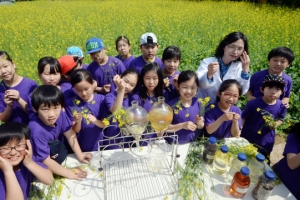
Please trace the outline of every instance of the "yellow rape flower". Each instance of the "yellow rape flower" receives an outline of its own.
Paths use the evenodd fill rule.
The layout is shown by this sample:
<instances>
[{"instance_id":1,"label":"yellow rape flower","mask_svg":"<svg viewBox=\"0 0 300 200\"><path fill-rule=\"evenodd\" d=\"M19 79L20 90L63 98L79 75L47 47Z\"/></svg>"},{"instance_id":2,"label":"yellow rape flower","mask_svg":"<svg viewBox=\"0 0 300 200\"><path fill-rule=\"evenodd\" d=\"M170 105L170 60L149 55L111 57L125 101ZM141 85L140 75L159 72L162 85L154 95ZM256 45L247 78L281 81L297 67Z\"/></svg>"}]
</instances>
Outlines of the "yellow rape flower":
<instances>
[{"instance_id":1,"label":"yellow rape flower","mask_svg":"<svg viewBox=\"0 0 300 200\"><path fill-rule=\"evenodd\" d=\"M75 109L73 112L73 116L74 116L78 113L77 112Z\"/></svg>"},{"instance_id":2,"label":"yellow rape flower","mask_svg":"<svg viewBox=\"0 0 300 200\"><path fill-rule=\"evenodd\" d=\"M116 122L116 118L113 118L112 122Z\"/></svg>"},{"instance_id":3,"label":"yellow rape flower","mask_svg":"<svg viewBox=\"0 0 300 200\"><path fill-rule=\"evenodd\" d=\"M179 110L182 110L182 107L179 107Z\"/></svg>"},{"instance_id":4,"label":"yellow rape flower","mask_svg":"<svg viewBox=\"0 0 300 200\"><path fill-rule=\"evenodd\" d=\"M76 105L79 105L80 104L80 100L76 99L75 102Z\"/></svg>"},{"instance_id":5,"label":"yellow rape flower","mask_svg":"<svg viewBox=\"0 0 300 200\"><path fill-rule=\"evenodd\" d=\"M174 114L178 114L178 110L174 110Z\"/></svg>"},{"instance_id":6,"label":"yellow rape flower","mask_svg":"<svg viewBox=\"0 0 300 200\"><path fill-rule=\"evenodd\" d=\"M256 133L261 134L261 130L260 130Z\"/></svg>"},{"instance_id":7,"label":"yellow rape flower","mask_svg":"<svg viewBox=\"0 0 300 200\"><path fill-rule=\"evenodd\" d=\"M210 101L210 97L205 97L204 102L208 103Z\"/></svg>"},{"instance_id":8,"label":"yellow rape flower","mask_svg":"<svg viewBox=\"0 0 300 200\"><path fill-rule=\"evenodd\" d=\"M185 117L189 117L189 113L186 113Z\"/></svg>"},{"instance_id":9,"label":"yellow rape flower","mask_svg":"<svg viewBox=\"0 0 300 200\"><path fill-rule=\"evenodd\" d=\"M258 113L261 109L259 108L258 108L256 109Z\"/></svg>"},{"instance_id":10,"label":"yellow rape flower","mask_svg":"<svg viewBox=\"0 0 300 200\"><path fill-rule=\"evenodd\" d=\"M94 100L90 103L95 104L95 100Z\"/></svg>"},{"instance_id":11,"label":"yellow rape flower","mask_svg":"<svg viewBox=\"0 0 300 200\"><path fill-rule=\"evenodd\" d=\"M216 106L213 104L211 104L210 108L214 108Z\"/></svg>"},{"instance_id":12,"label":"yellow rape flower","mask_svg":"<svg viewBox=\"0 0 300 200\"><path fill-rule=\"evenodd\" d=\"M109 126L110 124L110 123L106 118L102 121L105 126Z\"/></svg>"}]
</instances>

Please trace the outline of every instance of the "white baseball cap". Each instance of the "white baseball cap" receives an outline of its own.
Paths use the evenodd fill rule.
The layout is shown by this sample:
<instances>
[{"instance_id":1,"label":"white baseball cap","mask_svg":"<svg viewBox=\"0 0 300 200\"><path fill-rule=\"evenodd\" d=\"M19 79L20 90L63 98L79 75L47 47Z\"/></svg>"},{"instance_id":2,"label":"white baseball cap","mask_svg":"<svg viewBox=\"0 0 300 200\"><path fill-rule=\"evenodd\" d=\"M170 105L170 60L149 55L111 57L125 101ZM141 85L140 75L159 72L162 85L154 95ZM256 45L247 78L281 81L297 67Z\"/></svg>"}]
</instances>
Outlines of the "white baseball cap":
<instances>
[{"instance_id":1,"label":"white baseball cap","mask_svg":"<svg viewBox=\"0 0 300 200\"><path fill-rule=\"evenodd\" d=\"M157 44L157 38L155 34L153 33L148 32L144 34L143 34L140 39L140 45L149 44Z\"/></svg>"}]
</instances>

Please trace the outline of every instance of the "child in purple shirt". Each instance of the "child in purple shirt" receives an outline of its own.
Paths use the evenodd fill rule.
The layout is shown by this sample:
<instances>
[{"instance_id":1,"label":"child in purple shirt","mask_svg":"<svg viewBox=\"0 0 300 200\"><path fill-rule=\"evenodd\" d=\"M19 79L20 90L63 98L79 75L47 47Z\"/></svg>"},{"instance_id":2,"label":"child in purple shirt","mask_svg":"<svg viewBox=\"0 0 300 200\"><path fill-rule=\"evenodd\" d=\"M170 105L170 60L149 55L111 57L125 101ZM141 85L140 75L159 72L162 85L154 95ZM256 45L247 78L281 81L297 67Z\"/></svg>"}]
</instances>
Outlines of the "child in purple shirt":
<instances>
[{"instance_id":1,"label":"child in purple shirt","mask_svg":"<svg viewBox=\"0 0 300 200\"><path fill-rule=\"evenodd\" d=\"M300 156L300 123L297 123L292 129L290 134L288 136L285 148L283 154L284 158L283 158L277 163L273 166L274 171L275 171L278 176L285 185L297 199L300 199L299 181L300 179L300 162L299 164Z\"/></svg>"},{"instance_id":2,"label":"child in purple shirt","mask_svg":"<svg viewBox=\"0 0 300 200\"><path fill-rule=\"evenodd\" d=\"M186 70L181 73L178 78L178 89L180 96L174 99L168 103L173 109L174 113L172 123L169 125L168 130L172 130L176 131L176 135L178 135L178 143L181 144L187 143L193 141L195 136L195 131L197 128L201 130L204 126L203 117L201 116L199 117L201 105L198 101L198 99L194 97L197 93L199 85L199 81L195 72L190 70Z\"/></svg>"},{"instance_id":3,"label":"child in purple shirt","mask_svg":"<svg viewBox=\"0 0 300 200\"><path fill-rule=\"evenodd\" d=\"M32 157L32 149L30 141L30 130L25 124L17 122L9 122L0 126L0 194L0 199L28 199L30 192L31 184L36 177L41 183L48 185L52 184L53 180L52 172L48 169L41 163L36 164L34 157Z\"/></svg>"},{"instance_id":4,"label":"child in purple shirt","mask_svg":"<svg viewBox=\"0 0 300 200\"><path fill-rule=\"evenodd\" d=\"M38 162L42 162L45 165L55 174L71 179L80 180L88 175L85 171L79 168L75 168L71 170L64 167L59 164L63 161L66 156L66 151L64 145L57 140L62 137L62 133L66 138L77 157L80 162L87 163L92 157L92 155L88 153L82 153L77 140L76 134L71 127L71 123L67 119L65 112L62 109L64 105L64 97L61 91L57 87L50 85L42 85L35 89L32 94L32 106L36 114L29 123L29 127L32 131L31 141L33 146L33 152ZM58 147L57 150L51 147Z\"/></svg>"},{"instance_id":5,"label":"child in purple shirt","mask_svg":"<svg viewBox=\"0 0 300 200\"><path fill-rule=\"evenodd\" d=\"M280 96L280 99L284 105L288 108L289 106L289 101L290 93L292 89L292 81L291 77L284 73L285 69L290 66L294 59L294 55L291 49L290 49L286 47L278 47L271 50L268 55L269 67L270 65L269 69L266 69L255 73L251 76L250 83L250 87L246 95L247 99L250 100L263 96L263 95L260 89L261 85L264 80L264 77L269 74L276 74L283 77L283 78L285 82L285 86L283 92Z\"/></svg>"},{"instance_id":6,"label":"child in purple shirt","mask_svg":"<svg viewBox=\"0 0 300 200\"><path fill-rule=\"evenodd\" d=\"M110 113L114 113L117 109L122 107L126 109L127 108L131 106L132 97L131 92L133 91L137 84L138 80L138 74L136 70L129 68L124 71L121 76L117 75L114 77L114 81L117 87L116 91L113 93L107 94L105 97L106 106ZM112 122L113 118L110 123L112 126L107 127L104 132L104 139L108 139L108 137L115 137L117 138L121 135L117 135L120 133L120 128L117 128L116 126L118 122ZM112 140L104 142L103 146L110 144L118 143L122 141L117 139L114 141ZM119 148L119 146L117 145L109 145L111 146L106 146L105 149L110 149Z\"/></svg>"},{"instance_id":7,"label":"child in purple shirt","mask_svg":"<svg viewBox=\"0 0 300 200\"><path fill-rule=\"evenodd\" d=\"M206 136L213 136L217 138L227 138L232 136L239 137L242 126L242 122L241 117L242 112L240 108L235 105L239 98L242 94L242 86L237 80L233 79L228 79L223 81L217 93L217 102L212 104L207 107L207 111L204 116L204 118L206 129Z\"/></svg>"},{"instance_id":8,"label":"child in purple shirt","mask_svg":"<svg viewBox=\"0 0 300 200\"><path fill-rule=\"evenodd\" d=\"M248 102L244 109L242 114L243 126L241 133L241 137L243 137L251 143L255 144L259 146L258 150L268 158L273 148L275 140L275 130L278 126L282 124L286 113L286 108L278 98L283 93L285 84L284 79L280 76L274 74L272 75L267 75L261 87L261 92L262 90L264 96L255 99ZM268 119L272 117L272 120Z\"/></svg>"},{"instance_id":9,"label":"child in purple shirt","mask_svg":"<svg viewBox=\"0 0 300 200\"><path fill-rule=\"evenodd\" d=\"M138 101L140 106L142 106L148 113L151 108L156 101L157 103L157 98L160 96L165 96L166 102L168 101L167 94L163 93L168 93L163 90L164 85L163 78L162 70L161 69L158 65L157 63L147 63L142 69L140 76L140 85L142 86L139 92L133 95L133 99Z\"/></svg>"},{"instance_id":10,"label":"child in purple shirt","mask_svg":"<svg viewBox=\"0 0 300 200\"><path fill-rule=\"evenodd\" d=\"M177 80L180 73L178 70L178 67L180 63L181 56L181 52L179 48L175 46L168 46L164 51L162 57L162 61L164 65L163 73L164 77L165 85L165 90L168 94L169 101L170 100L171 100L177 97L178 97L178 92L173 83L173 82Z\"/></svg>"},{"instance_id":11,"label":"child in purple shirt","mask_svg":"<svg viewBox=\"0 0 300 200\"><path fill-rule=\"evenodd\" d=\"M119 36L116 41L116 49L118 52L120 54L115 57L122 61L126 69L129 68L129 65L131 61L135 58L130 52L130 43L129 39L125 36Z\"/></svg>"},{"instance_id":12,"label":"child in purple shirt","mask_svg":"<svg viewBox=\"0 0 300 200\"><path fill-rule=\"evenodd\" d=\"M113 78L115 75L119 75L123 73L125 71L125 67L122 62L119 59L112 57L106 55L106 49L103 42L100 38L92 38L87 41L86 45L86 49L88 50L87 54L90 54L90 56L93 61L88 67L87 70L92 74L93 78L97 82L97 86L95 90L95 92L105 95L111 92L114 92L116 88L114 81L113 83Z\"/></svg>"},{"instance_id":13,"label":"child in purple shirt","mask_svg":"<svg viewBox=\"0 0 300 200\"><path fill-rule=\"evenodd\" d=\"M140 48L142 52L142 55L138 57L131 61L129 68L133 68L137 70L140 75L140 73L144 65L151 62L156 62L160 67L162 70L164 67L162 61L157 56L156 58L156 54L158 49L157 37L152 33L146 33L142 35L140 39Z\"/></svg>"},{"instance_id":14,"label":"child in purple shirt","mask_svg":"<svg viewBox=\"0 0 300 200\"><path fill-rule=\"evenodd\" d=\"M103 139L102 130L105 126L100 119L107 117L107 111L103 95L97 94L93 94L93 79L89 71L84 69L80 69L73 72L71 78L71 83L76 93L76 97L66 100L66 112L68 117L70 121L74 121L73 125L73 129L77 134L79 145L82 151L86 152L89 151L98 151L98 141Z\"/></svg>"},{"instance_id":15,"label":"child in purple shirt","mask_svg":"<svg viewBox=\"0 0 300 200\"><path fill-rule=\"evenodd\" d=\"M16 66L7 52L3 51L0 51L0 78L2 79L0 87L0 120L4 122L14 121L17 122L21 122L27 124L29 123L29 118L27 113L28 111L28 102L27 102L29 94L37 87L37 83L30 79L20 76L16 72Z\"/></svg>"}]
</instances>

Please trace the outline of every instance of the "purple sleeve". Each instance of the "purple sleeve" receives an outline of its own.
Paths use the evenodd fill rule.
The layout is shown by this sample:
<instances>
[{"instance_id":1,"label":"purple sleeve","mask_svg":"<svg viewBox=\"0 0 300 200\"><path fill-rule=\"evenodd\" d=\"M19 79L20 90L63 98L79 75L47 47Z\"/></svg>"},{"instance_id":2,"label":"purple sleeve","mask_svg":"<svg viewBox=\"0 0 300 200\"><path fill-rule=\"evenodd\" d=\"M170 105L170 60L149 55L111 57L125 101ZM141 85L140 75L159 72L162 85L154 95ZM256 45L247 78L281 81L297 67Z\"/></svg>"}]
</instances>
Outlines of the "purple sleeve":
<instances>
[{"instance_id":1,"label":"purple sleeve","mask_svg":"<svg viewBox=\"0 0 300 200\"><path fill-rule=\"evenodd\" d=\"M65 107L65 111L66 117L67 117L69 122L73 122L73 118L72 107L73 102L72 100L74 99L68 99L66 102Z\"/></svg>"},{"instance_id":2,"label":"purple sleeve","mask_svg":"<svg viewBox=\"0 0 300 200\"><path fill-rule=\"evenodd\" d=\"M0 98L0 111L1 113L5 111L6 105L4 101L4 95L2 92L0 95L1 100Z\"/></svg>"},{"instance_id":3,"label":"purple sleeve","mask_svg":"<svg viewBox=\"0 0 300 200\"><path fill-rule=\"evenodd\" d=\"M109 112L110 110L110 109L113 105L116 98L116 96L112 93L110 93L106 95L105 98L105 103L108 110Z\"/></svg>"},{"instance_id":4,"label":"purple sleeve","mask_svg":"<svg viewBox=\"0 0 300 200\"><path fill-rule=\"evenodd\" d=\"M32 145L34 150L34 155L37 162L41 162L45 160L50 154L50 149L48 145L48 140L46 136L44 135L48 133L46 133L42 130L38 130L29 124L29 127L30 129L35 131L35 133L31 138Z\"/></svg>"},{"instance_id":5,"label":"purple sleeve","mask_svg":"<svg viewBox=\"0 0 300 200\"><path fill-rule=\"evenodd\" d=\"M256 83L256 73L254 73L250 78L250 83L249 90L253 92L254 90L255 84L253 83Z\"/></svg>"},{"instance_id":6,"label":"purple sleeve","mask_svg":"<svg viewBox=\"0 0 300 200\"><path fill-rule=\"evenodd\" d=\"M253 107L251 105L252 101L248 101L242 113L242 119L246 119L250 116L251 112L254 108L250 108Z\"/></svg>"},{"instance_id":7,"label":"purple sleeve","mask_svg":"<svg viewBox=\"0 0 300 200\"><path fill-rule=\"evenodd\" d=\"M105 96L101 95L101 100L99 101L101 101L100 105L99 118L100 120L106 118L109 114L109 110L108 110L106 105Z\"/></svg>"},{"instance_id":8,"label":"purple sleeve","mask_svg":"<svg viewBox=\"0 0 300 200\"><path fill-rule=\"evenodd\" d=\"M30 87L29 93L30 95L33 91L38 85L35 81L32 81L32 83Z\"/></svg>"},{"instance_id":9,"label":"purple sleeve","mask_svg":"<svg viewBox=\"0 0 300 200\"><path fill-rule=\"evenodd\" d=\"M205 126L208 126L212 123L218 119L218 118L215 117L214 113L214 109L210 109L212 110L207 111L204 116L204 117Z\"/></svg>"},{"instance_id":10,"label":"purple sleeve","mask_svg":"<svg viewBox=\"0 0 300 200\"><path fill-rule=\"evenodd\" d=\"M284 156L289 153L291 153L298 154L299 152L299 145L300 145L295 136L294 133L290 133L292 134L289 134L287 140L285 148L283 154Z\"/></svg>"},{"instance_id":11,"label":"purple sleeve","mask_svg":"<svg viewBox=\"0 0 300 200\"><path fill-rule=\"evenodd\" d=\"M290 95L292 88L293 83L291 78L290 77L286 75L287 76L286 81L287 79L286 83L287 81L286 85L286 89L287 88L285 92L284 90L283 98L290 98Z\"/></svg>"},{"instance_id":12,"label":"purple sleeve","mask_svg":"<svg viewBox=\"0 0 300 200\"><path fill-rule=\"evenodd\" d=\"M286 107L281 103L282 102L278 100L280 104L280 109L279 107L280 111L279 114L277 118L277 119L281 119L279 120L284 121L285 116L287 111Z\"/></svg>"},{"instance_id":13,"label":"purple sleeve","mask_svg":"<svg viewBox=\"0 0 300 200\"><path fill-rule=\"evenodd\" d=\"M66 112L64 111L62 111L61 113L61 117L60 115L62 121L61 122L61 131L62 133L66 132L71 129L72 124L72 120L70 120L67 116Z\"/></svg>"},{"instance_id":14,"label":"purple sleeve","mask_svg":"<svg viewBox=\"0 0 300 200\"><path fill-rule=\"evenodd\" d=\"M118 64L118 74L121 75L126 69L123 63L121 62L123 61L119 61Z\"/></svg>"}]
</instances>

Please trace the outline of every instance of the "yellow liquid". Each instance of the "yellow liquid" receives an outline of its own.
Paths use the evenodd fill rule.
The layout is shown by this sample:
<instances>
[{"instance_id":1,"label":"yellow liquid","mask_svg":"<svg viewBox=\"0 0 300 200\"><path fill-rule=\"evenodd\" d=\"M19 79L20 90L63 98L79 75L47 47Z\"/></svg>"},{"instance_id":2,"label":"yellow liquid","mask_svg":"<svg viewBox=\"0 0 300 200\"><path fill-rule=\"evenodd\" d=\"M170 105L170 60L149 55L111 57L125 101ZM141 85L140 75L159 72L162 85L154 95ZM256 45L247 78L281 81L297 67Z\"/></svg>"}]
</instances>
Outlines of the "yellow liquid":
<instances>
[{"instance_id":1,"label":"yellow liquid","mask_svg":"<svg viewBox=\"0 0 300 200\"><path fill-rule=\"evenodd\" d=\"M135 136L141 135L145 130L146 126L134 125L130 126L127 127L127 128L130 133Z\"/></svg>"},{"instance_id":2,"label":"yellow liquid","mask_svg":"<svg viewBox=\"0 0 300 200\"><path fill-rule=\"evenodd\" d=\"M151 122L151 126L152 126L154 130L159 131L165 130L169 125L172 121L173 117L173 113L171 111L163 109L154 109L149 112L149 121Z\"/></svg>"}]
</instances>

